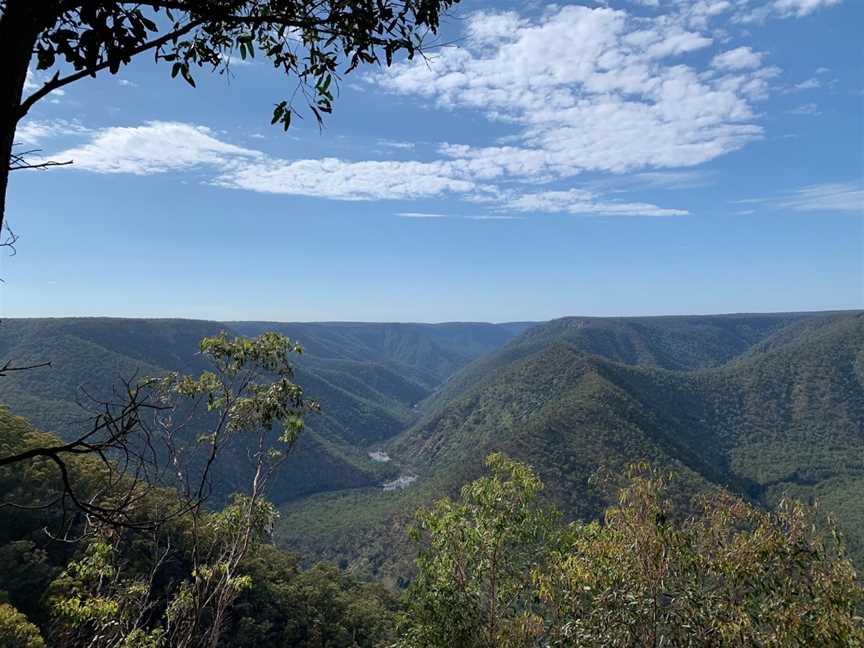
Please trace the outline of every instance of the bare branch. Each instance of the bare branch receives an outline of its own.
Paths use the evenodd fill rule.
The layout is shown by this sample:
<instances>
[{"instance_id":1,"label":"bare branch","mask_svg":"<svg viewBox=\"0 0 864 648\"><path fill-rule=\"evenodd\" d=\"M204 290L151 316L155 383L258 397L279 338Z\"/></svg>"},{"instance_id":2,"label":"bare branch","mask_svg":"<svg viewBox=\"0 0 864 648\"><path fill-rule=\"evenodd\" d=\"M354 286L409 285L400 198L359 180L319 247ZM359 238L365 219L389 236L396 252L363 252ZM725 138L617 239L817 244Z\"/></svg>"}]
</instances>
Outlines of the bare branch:
<instances>
[{"instance_id":1,"label":"bare branch","mask_svg":"<svg viewBox=\"0 0 864 648\"><path fill-rule=\"evenodd\" d=\"M4 377L9 373L21 371L25 371L40 368L44 368L52 366L50 361L30 365L20 366L13 366L11 360L8 360L0 369L0 377Z\"/></svg>"}]
</instances>

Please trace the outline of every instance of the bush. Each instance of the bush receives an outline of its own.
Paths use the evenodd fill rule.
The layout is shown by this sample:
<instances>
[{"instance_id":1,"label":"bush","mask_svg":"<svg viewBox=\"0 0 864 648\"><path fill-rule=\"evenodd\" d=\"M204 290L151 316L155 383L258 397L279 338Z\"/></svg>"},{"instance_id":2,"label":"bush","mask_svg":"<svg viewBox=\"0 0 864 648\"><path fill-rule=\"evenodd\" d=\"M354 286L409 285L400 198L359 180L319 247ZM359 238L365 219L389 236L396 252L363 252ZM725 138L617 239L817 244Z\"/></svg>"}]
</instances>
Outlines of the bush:
<instances>
[{"instance_id":1,"label":"bush","mask_svg":"<svg viewBox=\"0 0 864 648\"><path fill-rule=\"evenodd\" d=\"M28 621L27 617L9 604L0 603L0 648L44 648L45 644L37 627Z\"/></svg>"}]
</instances>

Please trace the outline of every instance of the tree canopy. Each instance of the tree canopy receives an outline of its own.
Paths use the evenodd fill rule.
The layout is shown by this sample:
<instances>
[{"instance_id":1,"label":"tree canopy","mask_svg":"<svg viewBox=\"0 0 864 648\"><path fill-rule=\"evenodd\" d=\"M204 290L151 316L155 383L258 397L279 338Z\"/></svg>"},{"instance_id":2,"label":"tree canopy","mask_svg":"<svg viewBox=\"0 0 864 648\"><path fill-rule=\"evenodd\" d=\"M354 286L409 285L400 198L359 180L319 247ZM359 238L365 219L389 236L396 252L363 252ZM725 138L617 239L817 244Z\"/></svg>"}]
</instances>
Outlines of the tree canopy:
<instances>
[{"instance_id":1,"label":"tree canopy","mask_svg":"<svg viewBox=\"0 0 864 648\"><path fill-rule=\"evenodd\" d=\"M409 607L402 624L401 648L576 646L860 646L864 640L864 620L860 616L864 590L835 530L800 504L786 500L774 511L764 511L732 496L719 493L703 497L694 503L695 514L683 515L666 497L669 476L644 465L634 465L618 491L618 504L607 509L602 522L558 524L556 512L540 500L543 484L528 466L495 453L486 460L492 474L463 487L459 503L445 498L430 509L419 511L413 537L420 543L417 578L409 590Z\"/></svg>"}]
</instances>

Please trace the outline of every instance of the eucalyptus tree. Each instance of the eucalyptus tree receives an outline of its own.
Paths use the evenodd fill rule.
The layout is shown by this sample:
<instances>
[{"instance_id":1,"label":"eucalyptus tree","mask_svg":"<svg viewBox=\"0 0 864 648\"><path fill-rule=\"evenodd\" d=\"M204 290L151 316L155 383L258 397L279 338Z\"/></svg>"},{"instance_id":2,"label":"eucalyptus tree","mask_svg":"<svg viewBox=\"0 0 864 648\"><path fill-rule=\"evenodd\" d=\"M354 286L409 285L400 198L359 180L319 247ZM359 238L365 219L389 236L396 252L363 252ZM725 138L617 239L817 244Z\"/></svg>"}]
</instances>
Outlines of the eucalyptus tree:
<instances>
[{"instance_id":1,"label":"eucalyptus tree","mask_svg":"<svg viewBox=\"0 0 864 648\"><path fill-rule=\"evenodd\" d=\"M272 331L253 338L230 338L224 333L201 340L199 352L211 367L197 375L176 373L126 382L114 401L104 401L86 431L67 443L48 435L34 435L18 430L0 430L0 477L21 465L38 484L52 484L37 501L29 494L17 499L10 492L0 499L0 506L34 510L57 506L65 513L54 532L66 536L82 515L89 523L114 528L150 530L173 518L198 511L213 493L214 472L220 455L231 447L252 459L245 491L253 500L262 498L268 479L292 448L308 414L319 410L318 402L305 398L302 387L295 383L291 357L303 351L298 344ZM175 494L169 506L149 507L152 492L168 488Z\"/></svg>"},{"instance_id":2,"label":"eucalyptus tree","mask_svg":"<svg viewBox=\"0 0 864 648\"><path fill-rule=\"evenodd\" d=\"M0 485L8 487L0 503L34 512L60 509L62 537L82 549L51 585L48 602L54 622L50 644L59 648L113 648L134 646L188 648L217 647L236 597L251 585L242 567L251 549L269 538L277 512L265 499L269 480L287 456L304 427L304 418L319 408L294 381L291 358L301 347L280 334L269 332L255 338L230 338L224 333L201 340L200 351L211 367L195 375L175 373L142 381L145 386L135 394L140 407L118 422L107 413L102 419L113 423L69 444L45 444L45 435L14 429L0 429L0 452L13 451L0 460ZM230 503L219 513L203 506L210 496L215 462L225 449L234 446L250 463ZM11 610L6 610L6 626L0 617L0 647L5 635L26 630Z\"/></svg>"},{"instance_id":3,"label":"eucalyptus tree","mask_svg":"<svg viewBox=\"0 0 864 648\"><path fill-rule=\"evenodd\" d=\"M461 501L439 500L432 508L419 511L411 534L419 546L416 578L408 593L408 610L402 620L398 648L493 648L584 647L655 648L662 646L706 646L720 648L736 646L864 646L864 587L834 526L800 503L784 500L774 511L765 511L731 495L717 491L694 498L692 514L676 509L670 499L669 476L643 463L631 466L621 483L616 504L607 508L602 522L560 524L556 511L539 500L544 484L528 466L496 453L486 460L492 473L462 488Z\"/></svg>"}]
</instances>

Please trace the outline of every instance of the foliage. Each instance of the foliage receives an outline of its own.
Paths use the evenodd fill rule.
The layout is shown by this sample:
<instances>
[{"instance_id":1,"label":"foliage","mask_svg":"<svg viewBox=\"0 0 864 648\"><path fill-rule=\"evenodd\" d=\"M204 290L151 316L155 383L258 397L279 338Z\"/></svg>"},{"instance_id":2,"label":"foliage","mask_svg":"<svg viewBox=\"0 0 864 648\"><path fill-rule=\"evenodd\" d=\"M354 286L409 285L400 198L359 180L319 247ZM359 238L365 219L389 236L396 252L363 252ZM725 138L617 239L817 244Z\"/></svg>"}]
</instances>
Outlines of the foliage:
<instances>
[{"instance_id":1,"label":"foliage","mask_svg":"<svg viewBox=\"0 0 864 648\"><path fill-rule=\"evenodd\" d=\"M118 563L117 547L97 539L87 544L80 559L72 560L51 586L49 603L54 619L53 639L58 645L67 646L90 645L96 647L122 646L129 647L140 645L149 648L161 648L164 644L164 634L160 627L149 632L141 627L150 608L150 590L148 582L145 578L124 576Z\"/></svg>"},{"instance_id":2,"label":"foliage","mask_svg":"<svg viewBox=\"0 0 864 648\"><path fill-rule=\"evenodd\" d=\"M528 468L497 454L489 462L494 474L464 488L461 505L445 500L420 517L420 526L428 535L417 562L419 575L409 591L410 612L404 617L402 647L493 646L856 646L864 644L864 620L860 615L864 590L835 532L827 538L815 528L813 514L798 503L784 502L775 512L767 512L727 495L700 499L699 513L679 520L667 496L667 476L644 465L632 467L629 482L620 492L617 505L608 509L603 522L548 525L554 514L537 508L535 496L542 485ZM503 583L506 606L498 605L496 583ZM494 568L500 559L500 575Z\"/></svg>"},{"instance_id":3,"label":"foliage","mask_svg":"<svg viewBox=\"0 0 864 648\"><path fill-rule=\"evenodd\" d=\"M492 475L475 481L462 489L462 502L455 503L446 498L438 501L433 509L419 512L411 535L423 546L417 562L418 576L409 593L410 610L406 617L408 629L402 639L403 646L460 646L471 648L523 645L530 633L535 595L529 577L535 569L541 569L547 544L551 543L558 516L539 507L536 497L543 485L529 468L500 454L492 454L486 459Z\"/></svg>"},{"instance_id":4,"label":"foliage","mask_svg":"<svg viewBox=\"0 0 864 648\"><path fill-rule=\"evenodd\" d=\"M34 481L33 466L19 464L0 469L0 490L25 502L47 502L47 506L32 511L0 506L0 600L7 599L35 623L53 647L74 648L81 646L122 646L126 648L163 648L181 646L200 611L199 627L209 628L215 621L216 594L221 595L230 613L223 617L221 647L264 645L318 648L373 647L393 638L397 600L380 586L356 581L333 567L322 565L306 572L299 570L297 558L269 544L275 511L266 501L258 499L251 510L248 498L239 497L225 509L195 517L190 512L165 524L156 532L100 530L78 526L71 528L69 542L56 542L42 530L63 516L59 502L53 502L52 471L47 471L45 481ZM0 447L20 449L31 443L56 443L56 438L36 431L22 419L0 409ZM170 505L176 494L167 490L154 490L140 505L158 509ZM69 465L82 482L94 478L84 458L75 458ZM238 552L246 533L249 512L253 515L250 543L244 552ZM202 610L197 603L209 596L211 601Z\"/></svg>"},{"instance_id":5,"label":"foliage","mask_svg":"<svg viewBox=\"0 0 864 648\"><path fill-rule=\"evenodd\" d=\"M42 531L64 517L60 502L54 502L60 485L50 461L0 468L0 493L15 503L40 505L28 510L0 507L0 587L11 602L57 646L90 642L98 623L101 632L131 645L179 644L173 632L182 627L220 627L220 646L381 646L392 642L399 603L380 586L359 582L350 573L388 575L382 565L396 565L390 585L401 585L408 545L399 540L410 511L482 475L480 454L499 447L537 466L537 473L498 454L493 460L493 472L416 519L422 567L401 616L403 645L532 645L531 642L633 646L634 638L668 636L689 629L706 637L705 644L738 645L742 631L748 643L789 646L795 639L813 644L854 645L861 621L849 616L861 588L822 514L783 499L785 493L808 500L815 495L854 532L860 515L860 441L855 422L862 420L862 320L853 313L793 323L719 368L666 372L586 355L571 342L556 340L486 374L464 393L431 411L418 426L385 450L411 459L421 479L402 493L382 493L378 487L320 496L285 508L280 530L291 546L337 558L343 571L327 565L301 569L309 556L294 557L269 544L274 510L262 498L240 499L221 512L181 516L162 527L156 536L129 532L94 539L81 520L67 528L75 542L53 543ZM214 409L203 419L246 422L230 434L256 440L241 456L257 456L258 439L285 449L279 420L291 416L292 389L239 389L279 381L280 359L290 357L292 342L264 337L258 347L219 333L215 324L201 355L179 351L186 336L203 323L50 322L53 333L32 336L14 322L0 348L26 348L58 342L84 374L112 370L107 358L123 357L124 367L146 364L146 373L168 375L161 367L180 366L182 371L164 382L173 396L192 397ZM318 375L319 385L341 380L333 371L339 349L359 350L361 334L339 348L347 328L312 343L318 356L302 357L296 377ZM668 485L660 472L632 473L622 499L613 501L589 479L600 464L616 475L640 457L679 476ZM24 451L57 440L0 409L0 454ZM74 478L86 492L97 493L99 473L84 456L69 462ZM172 506L172 492L156 490L140 501L140 514ZM570 519L604 517L604 522L560 526L549 504L556 502ZM721 491L746 495L776 510L769 514ZM345 383L361 394L359 365L339 365L356 379ZM245 381L246 369L263 362L270 368ZM195 601L221 599L222 613ZM26 382L44 404L38 380Z\"/></svg>"},{"instance_id":6,"label":"foliage","mask_svg":"<svg viewBox=\"0 0 864 648\"><path fill-rule=\"evenodd\" d=\"M45 644L37 627L28 621L27 617L8 604L0 602L0 648L44 648Z\"/></svg>"},{"instance_id":7,"label":"foliage","mask_svg":"<svg viewBox=\"0 0 864 648\"><path fill-rule=\"evenodd\" d=\"M766 512L725 494L702 498L697 515L678 521L666 496L668 477L645 466L635 466L629 484L620 491L618 505L607 510L604 523L574 524L565 532L565 550L553 553L551 572L534 574L540 596L559 623L549 629L550 644L565 646L699 645L704 646L852 646L864 643L864 620L860 616L864 590L833 527L829 527L829 539L816 529L814 514L797 502L785 501L774 511Z\"/></svg>"},{"instance_id":8,"label":"foliage","mask_svg":"<svg viewBox=\"0 0 864 648\"><path fill-rule=\"evenodd\" d=\"M62 485L58 488L54 464L38 454L33 460L0 465L0 479L12 499L3 504L26 511L19 531L7 525L9 544L0 545L0 553L41 568L28 575L4 565L4 583L12 600L28 600L55 646L176 648L219 645L225 635L242 643L251 633L237 631L231 610L256 585L274 593L274 606L292 609L301 601L307 617L288 625L285 618L268 619L257 609L240 617L244 628L276 627L277 636L295 645L375 645L392 630L392 607L378 590L360 585L323 567L315 571L327 577L313 582L295 570L269 589L265 583L276 580L261 569L255 574L263 583L255 583L249 562L269 540L277 512L262 496L271 475L303 428L303 415L318 408L295 382L291 357L301 348L279 333L264 333L252 339L230 337L225 333L204 338L199 345L203 369L194 374L170 372L157 381L159 401L157 424L162 426L169 449L185 443L204 448L203 479L223 447L237 441L254 463L248 487L220 512L203 511L193 493L192 506L185 505L189 493L181 489L145 488L131 502L129 515L150 519L153 511L172 511L151 528L117 527L97 520L76 518L61 528L69 541L68 550L47 552L33 540L48 541L35 527L41 519L65 515ZM34 431L24 420L0 411L0 449L13 455L34 446L57 447L56 438ZM92 486L101 482L98 459L74 452L65 467L83 492L94 492L97 499L104 496ZM200 404L206 406L205 429L192 439L186 430ZM184 454L172 454L171 470L189 481L190 466L176 460ZM32 480L45 467L47 479Z\"/></svg>"},{"instance_id":9,"label":"foliage","mask_svg":"<svg viewBox=\"0 0 864 648\"><path fill-rule=\"evenodd\" d=\"M302 353L302 347L276 332L265 332L253 339L241 337L230 338L223 330L216 336L202 338L200 345L201 355L209 360L214 368L195 375L172 372L160 379L159 390L166 401L173 396L206 403L207 412L218 414L218 423L197 438L211 448L208 465L212 460L218 447L227 443L231 436L238 433L258 435L255 450L258 463L271 464L278 463L293 445L304 426L303 416L319 409L318 402L305 400L303 389L294 382L294 373L289 355ZM278 445L267 438L275 426L279 426Z\"/></svg>"},{"instance_id":10,"label":"foliage","mask_svg":"<svg viewBox=\"0 0 864 648\"><path fill-rule=\"evenodd\" d=\"M343 646L369 648L393 641L398 600L380 585L360 582L346 575L332 565L319 564L304 572L298 571L295 563L289 556L270 547L262 546L248 563L254 586L241 594L234 609L236 619L226 635L226 645L239 647L270 646L276 648L300 646L335 648Z\"/></svg>"},{"instance_id":11,"label":"foliage","mask_svg":"<svg viewBox=\"0 0 864 648\"><path fill-rule=\"evenodd\" d=\"M155 0L143 3L112 2L67 4L35 10L32 18L40 27L35 47L37 70L49 70L59 66L60 60L74 70L94 75L103 68L115 73L139 53L154 49L157 61L170 63L172 77L180 76L194 87L193 68L206 68L226 72L232 55L252 59L257 52L267 58L274 68L289 77L297 77L310 92L310 107L317 118L332 111L333 91L331 87L341 60L345 60L348 72L362 64L379 62L379 49L389 65L397 51L406 51L409 57L420 48L423 31L437 31L440 12L453 4L453 0L415 0L405 3L386 2L370 3L336 0L320 4L296 0L221 0L205 3ZM277 105L272 121L289 127L293 108L285 100ZM69 76L57 76L47 87L61 87Z\"/></svg>"},{"instance_id":12,"label":"foliage","mask_svg":"<svg viewBox=\"0 0 864 648\"><path fill-rule=\"evenodd\" d=\"M200 519L188 518L181 550L172 549L170 536L159 534L150 539L148 549L157 556L146 572L126 565L133 555L132 538L115 538L113 544L95 537L87 543L80 558L70 561L62 573L51 585L49 601L53 614L56 640L63 645L118 646L186 646L209 645L215 627L221 628L225 621L223 616L239 594L252 586L252 578L238 568L251 546L244 542L248 534L255 545L266 540L275 513L268 502L239 497L229 507ZM186 574L159 593L154 592L154 582L162 576L167 562L178 560L188 565ZM247 518L250 505L254 508L251 523Z\"/></svg>"}]
</instances>

